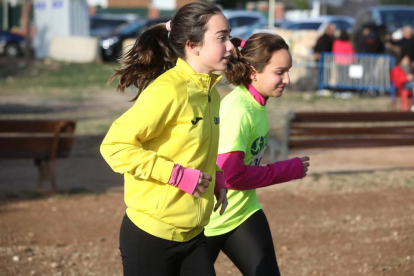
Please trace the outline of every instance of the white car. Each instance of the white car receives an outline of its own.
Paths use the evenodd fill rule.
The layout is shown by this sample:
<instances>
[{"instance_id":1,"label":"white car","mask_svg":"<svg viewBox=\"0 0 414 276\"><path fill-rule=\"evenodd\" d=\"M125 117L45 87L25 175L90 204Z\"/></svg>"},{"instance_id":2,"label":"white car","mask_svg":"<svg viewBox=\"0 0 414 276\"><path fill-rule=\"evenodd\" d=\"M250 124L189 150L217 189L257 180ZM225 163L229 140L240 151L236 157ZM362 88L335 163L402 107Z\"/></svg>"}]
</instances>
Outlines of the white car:
<instances>
[{"instance_id":1,"label":"white car","mask_svg":"<svg viewBox=\"0 0 414 276\"><path fill-rule=\"evenodd\" d=\"M336 30L345 30L351 32L354 21L352 17L347 16L335 15L330 15L332 16L326 15L328 16L321 16L312 18L308 18L299 20L295 20L289 21L281 25L280 28L284 29L293 30L316 30L320 33L324 32L328 24L332 23L336 25Z\"/></svg>"},{"instance_id":2,"label":"white car","mask_svg":"<svg viewBox=\"0 0 414 276\"><path fill-rule=\"evenodd\" d=\"M260 20L260 22L266 21L266 19L262 13L257 11L237 10L223 10L223 13L228 20L231 28L231 36L244 37L246 32L250 31L251 32L250 28L253 24L257 24Z\"/></svg>"}]
</instances>

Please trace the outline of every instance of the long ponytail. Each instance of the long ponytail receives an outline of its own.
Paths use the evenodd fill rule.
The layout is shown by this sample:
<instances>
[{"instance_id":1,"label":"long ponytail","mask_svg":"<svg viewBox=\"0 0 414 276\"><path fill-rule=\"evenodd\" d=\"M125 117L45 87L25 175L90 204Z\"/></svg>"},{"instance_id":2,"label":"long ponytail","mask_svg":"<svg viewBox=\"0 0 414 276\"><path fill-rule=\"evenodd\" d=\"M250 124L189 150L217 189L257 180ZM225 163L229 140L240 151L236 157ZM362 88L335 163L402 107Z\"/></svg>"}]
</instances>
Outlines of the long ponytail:
<instances>
[{"instance_id":1,"label":"long ponytail","mask_svg":"<svg viewBox=\"0 0 414 276\"><path fill-rule=\"evenodd\" d=\"M150 83L167 70L173 67L177 59L177 56L171 46L168 39L168 32L164 22L150 27L142 33L130 50L125 55L121 60L122 68L116 69L114 75L109 79L109 83L118 77L119 79L117 90L123 92L125 88L134 85L139 90L133 101L137 99L140 94Z\"/></svg>"},{"instance_id":2,"label":"long ponytail","mask_svg":"<svg viewBox=\"0 0 414 276\"><path fill-rule=\"evenodd\" d=\"M248 61L244 59L239 49L241 46L242 41L240 37L235 37L230 40L234 46L229 59L229 63L227 64L227 68L224 73L228 82L237 85L239 85L249 79L249 77L253 70L250 65Z\"/></svg>"}]
</instances>

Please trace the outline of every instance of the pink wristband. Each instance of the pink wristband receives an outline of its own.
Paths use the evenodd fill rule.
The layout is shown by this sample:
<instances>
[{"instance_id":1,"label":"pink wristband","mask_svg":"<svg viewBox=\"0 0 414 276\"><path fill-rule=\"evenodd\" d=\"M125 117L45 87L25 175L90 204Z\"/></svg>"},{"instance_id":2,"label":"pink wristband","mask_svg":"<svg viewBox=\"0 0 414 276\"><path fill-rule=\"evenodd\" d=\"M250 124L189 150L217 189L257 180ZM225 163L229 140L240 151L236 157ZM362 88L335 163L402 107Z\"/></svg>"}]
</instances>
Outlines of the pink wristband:
<instances>
[{"instance_id":1,"label":"pink wristband","mask_svg":"<svg viewBox=\"0 0 414 276\"><path fill-rule=\"evenodd\" d=\"M172 171L169 182L168 183L172 185L189 194L193 194L194 192L199 179L200 173L200 171L195 169L185 168L179 164L175 164Z\"/></svg>"},{"instance_id":2,"label":"pink wristband","mask_svg":"<svg viewBox=\"0 0 414 276\"><path fill-rule=\"evenodd\" d=\"M200 175L200 171L195 169L185 168L184 167L183 174L181 181L178 184L178 188L183 191L189 194L193 194L198 183L198 182Z\"/></svg>"},{"instance_id":3,"label":"pink wristband","mask_svg":"<svg viewBox=\"0 0 414 276\"><path fill-rule=\"evenodd\" d=\"M174 186L178 186L182 178L184 172L184 168L180 165L179 164L175 164L173 168L172 173L170 178L169 183L170 184Z\"/></svg>"}]
</instances>

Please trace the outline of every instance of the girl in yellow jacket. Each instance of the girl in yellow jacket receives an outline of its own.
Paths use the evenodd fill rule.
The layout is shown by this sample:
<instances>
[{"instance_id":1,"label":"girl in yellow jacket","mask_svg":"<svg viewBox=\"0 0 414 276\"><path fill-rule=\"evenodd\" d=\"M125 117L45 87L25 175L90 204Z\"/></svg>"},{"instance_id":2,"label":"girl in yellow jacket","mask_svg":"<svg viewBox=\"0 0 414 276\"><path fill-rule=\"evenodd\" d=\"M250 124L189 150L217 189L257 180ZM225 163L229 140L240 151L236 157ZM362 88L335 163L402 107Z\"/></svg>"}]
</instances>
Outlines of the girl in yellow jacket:
<instances>
[{"instance_id":1,"label":"girl in yellow jacket","mask_svg":"<svg viewBox=\"0 0 414 276\"><path fill-rule=\"evenodd\" d=\"M151 27L142 34L122 61L123 65L110 79L119 78L118 88L122 91L132 84L138 88L135 104L112 124L101 146L101 153L113 170L124 175L126 212L120 230L120 248L125 275L215 275L214 267L205 245L204 226L208 224L211 213L220 207L220 214L224 213L227 203L224 176L215 164L218 150L219 124L219 106L220 98L215 87L221 76L211 73L226 69L230 52L234 47L229 39L230 26L218 7L207 3L198 2L187 4L178 10L171 21ZM218 202L214 207L214 194Z\"/></svg>"}]
</instances>

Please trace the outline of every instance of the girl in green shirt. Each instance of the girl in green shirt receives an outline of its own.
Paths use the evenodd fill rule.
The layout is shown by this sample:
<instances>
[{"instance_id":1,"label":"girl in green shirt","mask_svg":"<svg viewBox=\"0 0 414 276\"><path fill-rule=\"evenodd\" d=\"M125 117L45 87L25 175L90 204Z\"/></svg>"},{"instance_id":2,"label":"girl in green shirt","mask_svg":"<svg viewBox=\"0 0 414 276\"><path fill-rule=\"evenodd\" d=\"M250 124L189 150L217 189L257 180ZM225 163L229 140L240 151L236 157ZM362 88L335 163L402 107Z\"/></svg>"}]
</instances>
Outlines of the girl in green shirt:
<instances>
[{"instance_id":1,"label":"girl in green shirt","mask_svg":"<svg viewBox=\"0 0 414 276\"><path fill-rule=\"evenodd\" d=\"M268 141L269 133L268 119L266 109L266 102L269 97L280 97L290 81L288 72L292 65L292 59L285 41L278 35L260 33L252 36L246 41L242 41L238 38L232 39L235 48L232 52L225 74L229 82L238 86L222 100L220 110L220 131L219 148L217 164L224 171L225 183L228 190L228 207L223 215L212 214L210 221L206 228L207 243L214 261L215 261L221 249L244 275L280 275L270 230L266 217L260 206L255 189L304 177L308 169L308 157L296 158L262 166L259 165Z\"/></svg>"}]
</instances>

